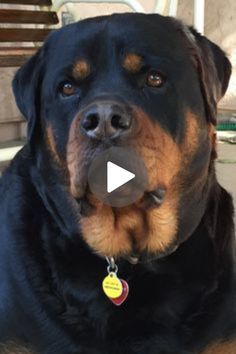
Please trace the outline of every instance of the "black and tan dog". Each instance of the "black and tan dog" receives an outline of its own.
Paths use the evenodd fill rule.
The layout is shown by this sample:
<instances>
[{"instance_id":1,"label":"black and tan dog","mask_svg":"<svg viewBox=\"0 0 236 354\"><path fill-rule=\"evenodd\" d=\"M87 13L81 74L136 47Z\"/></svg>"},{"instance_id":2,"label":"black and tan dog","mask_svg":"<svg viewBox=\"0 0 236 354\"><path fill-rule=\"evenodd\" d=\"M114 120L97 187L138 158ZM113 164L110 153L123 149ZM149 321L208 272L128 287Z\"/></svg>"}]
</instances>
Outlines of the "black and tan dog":
<instances>
[{"instance_id":1,"label":"black and tan dog","mask_svg":"<svg viewBox=\"0 0 236 354\"><path fill-rule=\"evenodd\" d=\"M220 48L195 31L174 19L157 15L123 14L86 20L55 31L36 55L17 72L13 84L17 104L28 121L28 141L5 172L1 181L0 225L0 331L1 353L96 354L236 354L236 311L235 250L232 201L230 195L217 183L214 167L216 152L215 128L217 103L226 91L232 67ZM148 185L141 199L127 207L113 208L102 203L91 191L87 182L88 167L93 158L110 146L117 146L135 150L145 164L148 174ZM102 287L107 265L105 257L114 257L119 269L119 275L129 283L131 293L123 304L117 307L103 294ZM137 264L131 264L135 253Z\"/></svg>"}]
</instances>

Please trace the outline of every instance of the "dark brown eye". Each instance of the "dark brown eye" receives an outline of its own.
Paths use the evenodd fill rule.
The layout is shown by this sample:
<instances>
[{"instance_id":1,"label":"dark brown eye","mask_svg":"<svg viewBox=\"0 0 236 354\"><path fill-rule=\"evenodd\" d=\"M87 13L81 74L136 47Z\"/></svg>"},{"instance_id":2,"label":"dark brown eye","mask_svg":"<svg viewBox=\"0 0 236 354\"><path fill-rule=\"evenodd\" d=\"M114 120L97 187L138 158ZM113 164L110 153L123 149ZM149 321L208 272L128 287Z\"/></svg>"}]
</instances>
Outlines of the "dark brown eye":
<instances>
[{"instance_id":1,"label":"dark brown eye","mask_svg":"<svg viewBox=\"0 0 236 354\"><path fill-rule=\"evenodd\" d=\"M159 88L160 87L164 84L165 80L163 75L160 72L152 70L152 71L149 72L147 78L147 82L146 82L149 87Z\"/></svg>"},{"instance_id":2,"label":"dark brown eye","mask_svg":"<svg viewBox=\"0 0 236 354\"><path fill-rule=\"evenodd\" d=\"M62 84L60 90L63 96L70 96L76 93L77 87L71 83L70 82L66 82Z\"/></svg>"}]
</instances>

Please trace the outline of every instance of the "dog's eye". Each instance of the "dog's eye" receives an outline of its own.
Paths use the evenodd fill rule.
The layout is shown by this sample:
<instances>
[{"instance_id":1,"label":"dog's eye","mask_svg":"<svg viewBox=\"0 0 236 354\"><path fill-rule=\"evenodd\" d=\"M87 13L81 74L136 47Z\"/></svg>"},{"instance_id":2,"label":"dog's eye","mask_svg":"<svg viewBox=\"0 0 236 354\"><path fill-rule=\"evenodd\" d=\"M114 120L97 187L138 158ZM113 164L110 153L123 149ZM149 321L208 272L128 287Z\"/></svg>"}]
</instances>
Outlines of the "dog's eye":
<instances>
[{"instance_id":1,"label":"dog's eye","mask_svg":"<svg viewBox=\"0 0 236 354\"><path fill-rule=\"evenodd\" d=\"M148 73L147 80L146 82L149 87L159 88L160 87L164 84L165 80L164 76L159 72L154 70L153 70Z\"/></svg>"},{"instance_id":2,"label":"dog's eye","mask_svg":"<svg viewBox=\"0 0 236 354\"><path fill-rule=\"evenodd\" d=\"M76 93L77 92L77 88L73 83L69 82L65 82L60 85L60 91L63 96L70 96Z\"/></svg>"}]
</instances>

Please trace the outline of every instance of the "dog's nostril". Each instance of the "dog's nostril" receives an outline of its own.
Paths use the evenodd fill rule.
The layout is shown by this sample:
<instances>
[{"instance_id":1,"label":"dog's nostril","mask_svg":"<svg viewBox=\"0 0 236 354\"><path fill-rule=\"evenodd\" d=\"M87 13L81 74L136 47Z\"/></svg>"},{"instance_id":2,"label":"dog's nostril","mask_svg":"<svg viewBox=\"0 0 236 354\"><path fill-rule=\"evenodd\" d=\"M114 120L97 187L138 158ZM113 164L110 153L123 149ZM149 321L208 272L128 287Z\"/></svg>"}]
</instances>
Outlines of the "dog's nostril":
<instances>
[{"instance_id":1,"label":"dog's nostril","mask_svg":"<svg viewBox=\"0 0 236 354\"><path fill-rule=\"evenodd\" d=\"M116 129L128 129L130 127L131 121L128 117L125 117L115 114L112 116L111 123L112 127Z\"/></svg>"},{"instance_id":2,"label":"dog's nostril","mask_svg":"<svg viewBox=\"0 0 236 354\"><path fill-rule=\"evenodd\" d=\"M125 106L124 108L122 104L115 104L112 102L96 102L90 105L80 113L81 119L80 124L80 128L83 134L91 138L100 140L104 138L117 138L128 131L132 125L132 116Z\"/></svg>"},{"instance_id":3,"label":"dog's nostril","mask_svg":"<svg viewBox=\"0 0 236 354\"><path fill-rule=\"evenodd\" d=\"M92 114L90 114L83 120L82 125L83 128L88 131L89 130L95 130L97 127L99 123L99 118L98 114L94 113Z\"/></svg>"}]
</instances>

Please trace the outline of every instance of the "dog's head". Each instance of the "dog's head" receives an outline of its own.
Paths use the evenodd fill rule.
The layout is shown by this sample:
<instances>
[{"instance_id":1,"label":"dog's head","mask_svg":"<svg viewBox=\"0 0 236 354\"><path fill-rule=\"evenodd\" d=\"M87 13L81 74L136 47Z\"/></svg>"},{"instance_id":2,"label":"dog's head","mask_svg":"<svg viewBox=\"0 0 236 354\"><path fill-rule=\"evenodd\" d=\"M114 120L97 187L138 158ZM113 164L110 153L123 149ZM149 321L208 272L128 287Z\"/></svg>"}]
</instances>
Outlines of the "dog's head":
<instances>
[{"instance_id":1,"label":"dog's head","mask_svg":"<svg viewBox=\"0 0 236 354\"><path fill-rule=\"evenodd\" d=\"M93 212L80 215L79 222L82 235L91 248L102 255L113 256L125 255L135 252L161 254L170 252L192 233L202 217L207 200L212 164L215 154L215 131L217 103L226 91L232 67L220 48L195 31L174 19L157 15L131 14L121 14L85 20L54 32L35 56L18 71L13 83L17 104L28 121L28 140L35 150L46 146L47 158L64 175L70 196L78 201L84 200L92 206ZM89 190L87 179L88 167L92 159L111 145L134 149L144 162L148 175L148 184L141 200L125 208L112 208L99 201Z\"/></svg>"}]
</instances>

